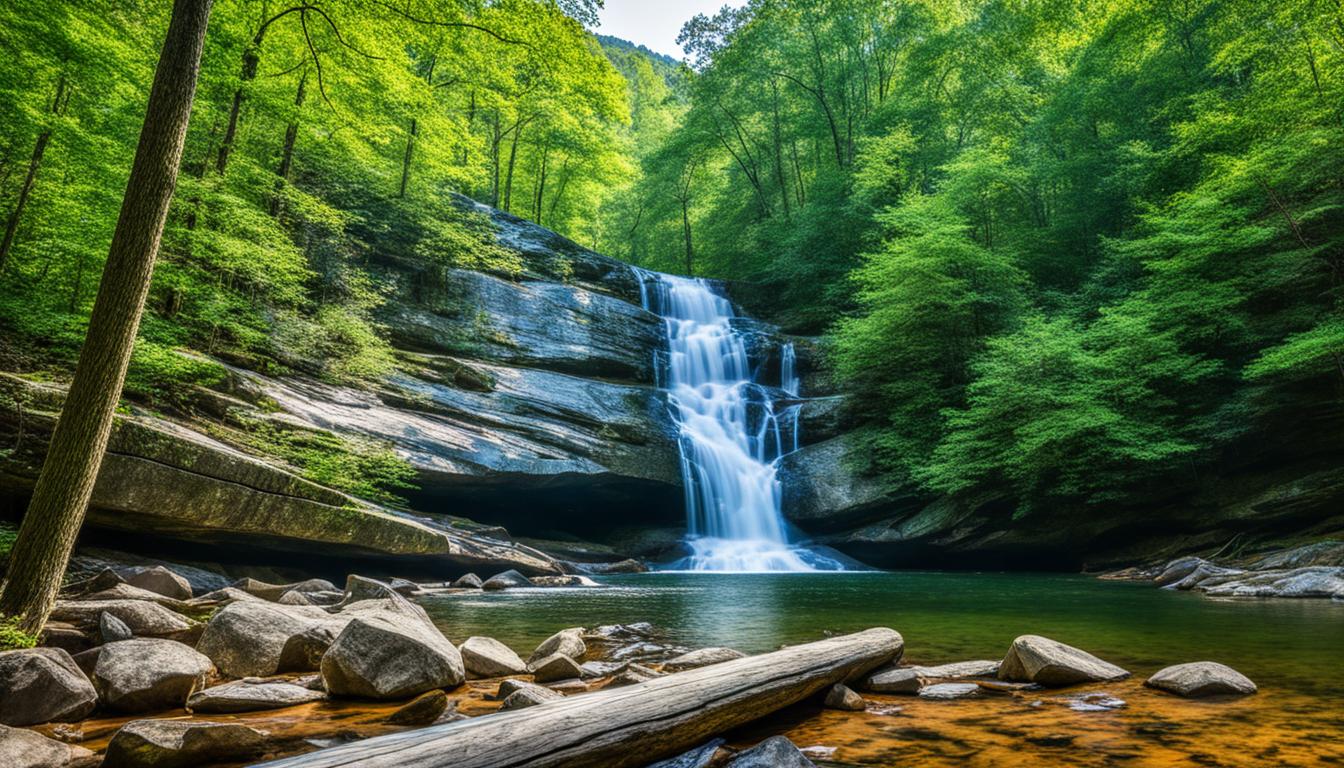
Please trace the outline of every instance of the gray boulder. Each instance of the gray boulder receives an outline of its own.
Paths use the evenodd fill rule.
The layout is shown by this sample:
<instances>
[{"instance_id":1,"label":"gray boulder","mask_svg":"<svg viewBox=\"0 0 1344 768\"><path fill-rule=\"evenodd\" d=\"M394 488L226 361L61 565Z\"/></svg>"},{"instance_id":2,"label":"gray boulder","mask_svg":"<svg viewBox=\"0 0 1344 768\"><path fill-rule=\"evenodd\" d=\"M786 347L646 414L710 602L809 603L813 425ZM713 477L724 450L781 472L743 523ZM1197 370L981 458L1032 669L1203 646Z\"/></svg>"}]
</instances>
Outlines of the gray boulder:
<instances>
[{"instance_id":1,"label":"gray boulder","mask_svg":"<svg viewBox=\"0 0 1344 768\"><path fill-rule=\"evenodd\" d=\"M542 686L528 683L522 683L517 686L512 686L513 690L505 696L500 707L501 711L507 711L521 709L563 698L563 694L553 691ZM501 685L501 694L504 689Z\"/></svg>"},{"instance_id":2,"label":"gray boulder","mask_svg":"<svg viewBox=\"0 0 1344 768\"><path fill-rule=\"evenodd\" d=\"M866 702L859 694L841 683L837 683L829 689L823 703L826 708L847 711L863 711L866 707Z\"/></svg>"},{"instance_id":3,"label":"gray boulder","mask_svg":"<svg viewBox=\"0 0 1344 768\"><path fill-rule=\"evenodd\" d=\"M774 736L740 753L727 763L727 768L815 768L815 764L804 755L790 740L783 736Z\"/></svg>"},{"instance_id":4,"label":"gray boulder","mask_svg":"<svg viewBox=\"0 0 1344 768\"><path fill-rule=\"evenodd\" d=\"M973 683L940 683L922 687L918 693L920 698L935 700L950 700L968 698L978 696L981 690L979 686Z\"/></svg>"},{"instance_id":5,"label":"gray boulder","mask_svg":"<svg viewBox=\"0 0 1344 768\"><path fill-rule=\"evenodd\" d=\"M438 688L454 688L465 682L466 674L461 654L436 628L421 619L388 614L359 616L348 623L322 658L320 667L326 690L331 694L377 699L393 699L404 698Z\"/></svg>"},{"instance_id":6,"label":"gray boulder","mask_svg":"<svg viewBox=\"0 0 1344 768\"><path fill-rule=\"evenodd\" d=\"M286 606L258 601L239 601L228 605L214 615L206 626L196 647L211 659L224 675L231 677L270 676L282 671L304 671L316 668L314 655L318 659L334 639L344 622L321 608L309 606Z\"/></svg>"},{"instance_id":7,"label":"gray boulder","mask_svg":"<svg viewBox=\"0 0 1344 768\"><path fill-rule=\"evenodd\" d=\"M107 748L102 768L189 768L223 762L240 762L256 756L265 750L267 741L264 733L240 724L173 720L137 720L126 724L114 734Z\"/></svg>"},{"instance_id":8,"label":"gray boulder","mask_svg":"<svg viewBox=\"0 0 1344 768\"><path fill-rule=\"evenodd\" d=\"M93 686L66 651L54 648L33 648L0 652L0 723L11 726L23 726L49 722L72 722L88 716L97 705L97 694Z\"/></svg>"},{"instance_id":9,"label":"gray boulder","mask_svg":"<svg viewBox=\"0 0 1344 768\"><path fill-rule=\"evenodd\" d=\"M1160 574L1154 578L1155 584L1160 587L1164 587L1180 581L1187 577L1202 565L1207 562L1200 557L1188 556L1174 560L1167 564Z\"/></svg>"},{"instance_id":10,"label":"gray boulder","mask_svg":"<svg viewBox=\"0 0 1344 768\"><path fill-rule=\"evenodd\" d=\"M576 679L581 677L581 670L578 664L570 657L561 653L556 653L528 665L528 667L537 683L545 683L563 680Z\"/></svg>"},{"instance_id":11,"label":"gray boulder","mask_svg":"<svg viewBox=\"0 0 1344 768\"><path fill-rule=\"evenodd\" d=\"M664 665L664 669L673 672L716 664L743 658L745 654L730 648L720 647L711 647L691 651L669 660Z\"/></svg>"},{"instance_id":12,"label":"gray boulder","mask_svg":"<svg viewBox=\"0 0 1344 768\"><path fill-rule=\"evenodd\" d=\"M987 677L996 675L1000 666L1000 662L984 660L960 662L929 667L915 666L882 670L870 676L864 684L867 689L873 692L915 694L930 680L948 681L976 677Z\"/></svg>"},{"instance_id":13,"label":"gray boulder","mask_svg":"<svg viewBox=\"0 0 1344 768\"><path fill-rule=\"evenodd\" d=\"M134 567L123 570L120 574L127 584L178 600L187 600L192 598L193 592L190 584L186 578L163 566L153 566L149 567Z\"/></svg>"},{"instance_id":14,"label":"gray boulder","mask_svg":"<svg viewBox=\"0 0 1344 768\"><path fill-rule=\"evenodd\" d=\"M491 637L473 636L464 641L459 647L465 669L469 678L487 678L526 673L528 667L517 654L507 646Z\"/></svg>"},{"instance_id":15,"label":"gray boulder","mask_svg":"<svg viewBox=\"0 0 1344 768\"><path fill-rule=\"evenodd\" d=\"M492 591L533 586L532 581L527 577L515 570L509 570L490 577L481 585L483 590Z\"/></svg>"},{"instance_id":16,"label":"gray boulder","mask_svg":"<svg viewBox=\"0 0 1344 768\"><path fill-rule=\"evenodd\" d=\"M633 663L628 663L620 672L613 677L606 687L611 688L640 684L664 676L664 673Z\"/></svg>"},{"instance_id":17,"label":"gray boulder","mask_svg":"<svg viewBox=\"0 0 1344 768\"><path fill-rule=\"evenodd\" d=\"M1229 695L1247 695L1256 693L1258 689L1254 682L1236 670L1216 662L1202 661L1175 665L1162 669L1144 682L1146 686L1166 691L1189 698Z\"/></svg>"},{"instance_id":18,"label":"gray boulder","mask_svg":"<svg viewBox=\"0 0 1344 768\"><path fill-rule=\"evenodd\" d=\"M538 645L528 659L530 664L557 653L567 656L574 660L580 660L587 651L587 647L583 639L583 629L575 627L562 630L556 633Z\"/></svg>"},{"instance_id":19,"label":"gray boulder","mask_svg":"<svg viewBox=\"0 0 1344 768\"><path fill-rule=\"evenodd\" d=\"M109 588L83 596L77 599L85 601L138 600L157 604L173 612L182 613L188 612L191 607L189 602L157 593L128 583L119 583Z\"/></svg>"},{"instance_id":20,"label":"gray boulder","mask_svg":"<svg viewBox=\"0 0 1344 768\"><path fill-rule=\"evenodd\" d=\"M58 741L31 730L0 725L0 764L6 768L82 768L98 765L98 759L90 750Z\"/></svg>"},{"instance_id":21,"label":"gray boulder","mask_svg":"<svg viewBox=\"0 0 1344 768\"><path fill-rule=\"evenodd\" d=\"M93 672L93 681L105 706L116 711L132 713L183 707L192 692L202 688L213 667L209 658L186 645L169 640L155 639L133 639L101 645Z\"/></svg>"},{"instance_id":22,"label":"gray boulder","mask_svg":"<svg viewBox=\"0 0 1344 768\"><path fill-rule=\"evenodd\" d=\"M1127 678L1130 673L1119 667L1104 661L1082 650L1037 635L1024 635L1015 639L996 674L1000 680L1030 682L1052 687L1059 687L1088 682L1114 681Z\"/></svg>"},{"instance_id":23,"label":"gray boulder","mask_svg":"<svg viewBox=\"0 0 1344 768\"><path fill-rule=\"evenodd\" d=\"M580 575L561 575L559 576L537 576L530 579L534 586L545 587L599 587L599 584L586 576Z\"/></svg>"},{"instance_id":24,"label":"gray boulder","mask_svg":"<svg viewBox=\"0 0 1344 768\"><path fill-rule=\"evenodd\" d=\"M716 756L720 749L725 743L725 739L718 738L676 757L654 763L645 768L707 768L714 764Z\"/></svg>"},{"instance_id":25,"label":"gray boulder","mask_svg":"<svg viewBox=\"0 0 1344 768\"><path fill-rule=\"evenodd\" d=\"M479 576L474 573L468 573L451 582L451 587L461 589L478 589L482 588L483 583Z\"/></svg>"},{"instance_id":26,"label":"gray boulder","mask_svg":"<svg viewBox=\"0 0 1344 768\"><path fill-rule=\"evenodd\" d=\"M98 619L99 634L103 643L132 639L133 633L126 624L111 613L103 612Z\"/></svg>"},{"instance_id":27,"label":"gray boulder","mask_svg":"<svg viewBox=\"0 0 1344 768\"><path fill-rule=\"evenodd\" d=\"M211 714L259 711L289 707L325 699L327 694L295 683L277 680L250 682L250 678L207 688L191 695L187 702L186 708L194 712Z\"/></svg>"}]
</instances>

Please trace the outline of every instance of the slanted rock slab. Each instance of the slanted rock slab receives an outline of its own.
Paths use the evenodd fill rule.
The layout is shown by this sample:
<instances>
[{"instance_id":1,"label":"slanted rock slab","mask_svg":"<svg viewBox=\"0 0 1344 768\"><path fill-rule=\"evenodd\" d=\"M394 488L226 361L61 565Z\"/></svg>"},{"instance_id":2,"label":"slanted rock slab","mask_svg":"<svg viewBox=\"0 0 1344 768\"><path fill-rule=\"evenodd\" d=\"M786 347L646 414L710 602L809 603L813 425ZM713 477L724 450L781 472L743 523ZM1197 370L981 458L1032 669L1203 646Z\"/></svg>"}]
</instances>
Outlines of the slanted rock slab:
<instances>
[{"instance_id":1,"label":"slanted rock slab","mask_svg":"<svg viewBox=\"0 0 1344 768\"><path fill-rule=\"evenodd\" d=\"M474 573L467 573L451 583L451 588L464 589L481 589L483 585L482 579Z\"/></svg>"},{"instance_id":2,"label":"slanted rock slab","mask_svg":"<svg viewBox=\"0 0 1344 768\"><path fill-rule=\"evenodd\" d=\"M313 690L305 686L280 680L257 682L249 682L250 678L207 688L192 695L187 702L187 708L194 712L211 714L259 711L283 708L325 699L326 694L318 690Z\"/></svg>"},{"instance_id":3,"label":"slanted rock slab","mask_svg":"<svg viewBox=\"0 0 1344 768\"><path fill-rule=\"evenodd\" d=\"M866 679L864 686L871 691L885 693L917 694L930 680L951 681L975 677L987 677L996 675L1000 666L1000 662L985 660L952 663L929 667L915 666L882 670Z\"/></svg>"},{"instance_id":4,"label":"slanted rock slab","mask_svg":"<svg viewBox=\"0 0 1344 768\"><path fill-rule=\"evenodd\" d=\"M484 590L491 591L502 590L511 588L528 587L533 585L529 578L515 570L509 570L490 577L481 585Z\"/></svg>"},{"instance_id":5,"label":"slanted rock slab","mask_svg":"<svg viewBox=\"0 0 1344 768\"><path fill-rule=\"evenodd\" d=\"M519 656L507 646L492 638L480 636L472 636L462 643L459 648L468 677L473 679L499 677L515 674L521 674L527 672L527 666Z\"/></svg>"},{"instance_id":6,"label":"slanted rock slab","mask_svg":"<svg viewBox=\"0 0 1344 768\"><path fill-rule=\"evenodd\" d=\"M49 722L72 722L88 716L96 706L98 697L94 687L75 663L68 652L55 648L32 648L0 652L0 723L11 726L23 726Z\"/></svg>"},{"instance_id":7,"label":"slanted rock slab","mask_svg":"<svg viewBox=\"0 0 1344 768\"><path fill-rule=\"evenodd\" d=\"M109 742L102 768L193 768L216 763L242 761L256 756L265 750L267 741L265 733L240 724L155 719L131 721L117 731Z\"/></svg>"},{"instance_id":8,"label":"slanted rock slab","mask_svg":"<svg viewBox=\"0 0 1344 768\"><path fill-rule=\"evenodd\" d=\"M1210 661L1202 661L1175 665L1162 669L1144 682L1146 686L1170 692L1188 698L1197 698L1215 696L1237 696L1254 694L1258 690L1256 684L1244 675L1228 666Z\"/></svg>"},{"instance_id":9,"label":"slanted rock slab","mask_svg":"<svg viewBox=\"0 0 1344 768\"><path fill-rule=\"evenodd\" d=\"M940 683L922 687L918 693L920 698L936 700L950 700L967 698L978 696L981 690L980 686L973 683Z\"/></svg>"},{"instance_id":10,"label":"slanted rock slab","mask_svg":"<svg viewBox=\"0 0 1344 768\"><path fill-rule=\"evenodd\" d=\"M676 757L654 763L645 768L708 768L714 764L718 753L725 743L725 739L718 738Z\"/></svg>"},{"instance_id":11,"label":"slanted rock slab","mask_svg":"<svg viewBox=\"0 0 1344 768\"><path fill-rule=\"evenodd\" d=\"M524 683L504 697L500 710L505 711L523 709L563 698L563 694L551 690L539 685Z\"/></svg>"},{"instance_id":12,"label":"slanted rock slab","mask_svg":"<svg viewBox=\"0 0 1344 768\"><path fill-rule=\"evenodd\" d=\"M562 630L556 633L541 643L528 658L529 665L549 656L559 653L578 661L587 651L587 647L583 639L583 629L575 627Z\"/></svg>"},{"instance_id":13,"label":"slanted rock slab","mask_svg":"<svg viewBox=\"0 0 1344 768\"><path fill-rule=\"evenodd\" d=\"M214 669L209 658L186 645L170 640L138 638L106 644L100 647L92 677L103 704L113 710L130 713L182 707L192 692L204 687L205 679Z\"/></svg>"},{"instance_id":14,"label":"slanted rock slab","mask_svg":"<svg viewBox=\"0 0 1344 768\"><path fill-rule=\"evenodd\" d=\"M101 641L106 643L132 639L134 635L128 626L114 615L105 611L100 615L98 624Z\"/></svg>"},{"instance_id":15,"label":"slanted rock slab","mask_svg":"<svg viewBox=\"0 0 1344 768\"><path fill-rule=\"evenodd\" d=\"M104 611L113 615L120 620L138 637L172 638L191 634L199 625L183 616L156 603L133 599L115 599L111 600L59 600L51 615L51 620L64 621L87 627L95 627Z\"/></svg>"},{"instance_id":16,"label":"slanted rock slab","mask_svg":"<svg viewBox=\"0 0 1344 768\"><path fill-rule=\"evenodd\" d=\"M134 567L125 569L119 574L127 584L178 600L187 600L192 598L193 592L190 584L186 578L163 566L153 566L149 567Z\"/></svg>"},{"instance_id":17,"label":"slanted rock slab","mask_svg":"<svg viewBox=\"0 0 1344 768\"><path fill-rule=\"evenodd\" d=\"M434 723L445 713L451 701L443 690L435 690L423 694L394 712L386 718L385 722L392 725L407 726L426 726Z\"/></svg>"},{"instance_id":18,"label":"slanted rock slab","mask_svg":"<svg viewBox=\"0 0 1344 768\"><path fill-rule=\"evenodd\" d=\"M1060 687L1089 682L1115 681L1129 677L1129 672L1077 648L1038 635L1023 635L1014 640L998 671L999 680L1031 682L1051 687Z\"/></svg>"},{"instance_id":19,"label":"slanted rock slab","mask_svg":"<svg viewBox=\"0 0 1344 768\"><path fill-rule=\"evenodd\" d=\"M98 759L93 752L82 747L66 744L25 728L16 728L0 725L0 764L6 768L82 768L98 764Z\"/></svg>"}]
</instances>

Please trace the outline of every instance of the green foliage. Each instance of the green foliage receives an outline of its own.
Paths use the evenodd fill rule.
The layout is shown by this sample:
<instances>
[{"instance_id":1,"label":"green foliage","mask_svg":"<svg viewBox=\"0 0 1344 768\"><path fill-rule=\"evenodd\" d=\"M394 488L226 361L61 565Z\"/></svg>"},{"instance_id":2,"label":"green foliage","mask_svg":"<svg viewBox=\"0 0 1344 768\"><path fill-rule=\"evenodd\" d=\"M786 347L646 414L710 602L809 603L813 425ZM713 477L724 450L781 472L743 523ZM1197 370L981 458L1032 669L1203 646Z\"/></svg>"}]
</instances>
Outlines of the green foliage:
<instances>
[{"instance_id":1,"label":"green foliage","mask_svg":"<svg viewBox=\"0 0 1344 768\"><path fill-rule=\"evenodd\" d=\"M19 618L0 616L0 652L10 650L31 648L36 646L38 641L37 637L24 631L20 628L21 622Z\"/></svg>"}]
</instances>

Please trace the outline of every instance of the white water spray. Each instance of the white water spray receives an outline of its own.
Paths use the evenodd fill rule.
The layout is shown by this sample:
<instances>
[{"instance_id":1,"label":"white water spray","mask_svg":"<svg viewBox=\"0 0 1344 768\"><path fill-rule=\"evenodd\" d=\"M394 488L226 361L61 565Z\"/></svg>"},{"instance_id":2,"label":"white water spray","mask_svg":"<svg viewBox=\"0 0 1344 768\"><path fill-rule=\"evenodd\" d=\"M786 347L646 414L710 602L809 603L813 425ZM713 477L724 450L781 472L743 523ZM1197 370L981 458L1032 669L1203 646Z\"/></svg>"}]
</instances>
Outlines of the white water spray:
<instances>
[{"instance_id":1,"label":"white water spray","mask_svg":"<svg viewBox=\"0 0 1344 768\"><path fill-rule=\"evenodd\" d=\"M836 570L843 566L827 557L790 544L782 512L778 467L786 439L793 450L797 448L798 405L787 407L783 420L763 388L753 383L744 338L732 325L733 306L702 280L638 271L644 307L665 317L669 350L663 383L680 433L681 468L686 495L690 556L675 566L679 569L746 572ZM781 351L781 390L794 397L799 393L793 348L790 344Z\"/></svg>"}]
</instances>

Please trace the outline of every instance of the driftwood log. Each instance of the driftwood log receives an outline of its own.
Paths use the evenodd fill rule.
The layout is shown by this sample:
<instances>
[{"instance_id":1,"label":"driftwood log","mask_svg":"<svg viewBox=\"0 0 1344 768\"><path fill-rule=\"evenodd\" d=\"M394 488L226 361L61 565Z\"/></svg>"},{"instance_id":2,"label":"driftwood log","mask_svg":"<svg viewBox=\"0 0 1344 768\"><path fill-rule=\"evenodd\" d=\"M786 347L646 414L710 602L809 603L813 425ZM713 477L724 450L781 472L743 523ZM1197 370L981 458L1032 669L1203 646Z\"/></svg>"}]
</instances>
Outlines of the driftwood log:
<instances>
[{"instance_id":1,"label":"driftwood log","mask_svg":"<svg viewBox=\"0 0 1344 768\"><path fill-rule=\"evenodd\" d=\"M822 692L835 683L856 678L884 664L900 659L903 638L892 629L877 628L661 677L641 684L577 695L521 710L494 714L423 729L392 734L267 763L264 768L485 768L563 766L638 767L692 748L714 736Z\"/></svg>"}]
</instances>

